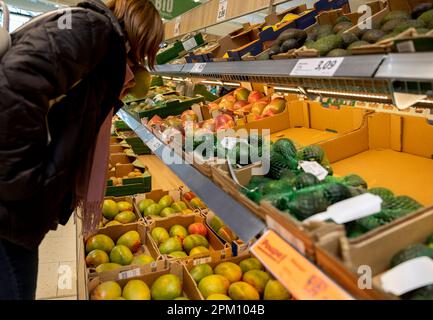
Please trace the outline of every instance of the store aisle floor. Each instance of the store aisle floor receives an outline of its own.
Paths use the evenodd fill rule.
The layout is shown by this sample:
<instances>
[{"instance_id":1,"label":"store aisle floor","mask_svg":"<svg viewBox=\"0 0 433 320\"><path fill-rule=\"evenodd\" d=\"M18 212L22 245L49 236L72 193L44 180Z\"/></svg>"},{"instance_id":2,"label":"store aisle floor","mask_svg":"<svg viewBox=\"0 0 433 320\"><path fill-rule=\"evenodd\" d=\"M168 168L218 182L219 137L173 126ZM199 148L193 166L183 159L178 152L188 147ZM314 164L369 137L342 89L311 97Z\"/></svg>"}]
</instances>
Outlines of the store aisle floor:
<instances>
[{"instance_id":1,"label":"store aisle floor","mask_svg":"<svg viewBox=\"0 0 433 320\"><path fill-rule=\"evenodd\" d=\"M49 232L39 248L39 270L37 286L36 299L71 300L75 300L77 296L76 275L76 227L73 216L66 226L59 226L57 230Z\"/></svg>"}]
</instances>

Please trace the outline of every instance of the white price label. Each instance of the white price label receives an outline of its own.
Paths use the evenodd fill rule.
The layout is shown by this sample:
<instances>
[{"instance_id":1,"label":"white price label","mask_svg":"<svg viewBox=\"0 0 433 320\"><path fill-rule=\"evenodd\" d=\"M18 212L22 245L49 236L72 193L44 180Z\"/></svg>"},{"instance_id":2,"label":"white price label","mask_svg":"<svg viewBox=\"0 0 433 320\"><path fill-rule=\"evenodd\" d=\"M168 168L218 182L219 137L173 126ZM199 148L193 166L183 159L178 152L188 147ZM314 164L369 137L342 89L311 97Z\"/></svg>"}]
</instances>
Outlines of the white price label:
<instances>
[{"instance_id":1,"label":"white price label","mask_svg":"<svg viewBox=\"0 0 433 320\"><path fill-rule=\"evenodd\" d=\"M299 239L297 238L291 233L284 228L276 221L268 215L266 217L266 222L269 228L273 229L275 231L285 240L291 244L298 249L298 251L305 255L306 253L305 246L303 242Z\"/></svg>"},{"instance_id":2,"label":"white price label","mask_svg":"<svg viewBox=\"0 0 433 320\"><path fill-rule=\"evenodd\" d=\"M178 36L180 33L180 28L181 18L180 16L175 19L174 32L173 31L174 35L174 36Z\"/></svg>"},{"instance_id":3,"label":"white price label","mask_svg":"<svg viewBox=\"0 0 433 320\"><path fill-rule=\"evenodd\" d=\"M120 280L129 279L135 277L137 277L141 275L140 269L138 268L127 271L121 272L118 275L118 279Z\"/></svg>"},{"instance_id":4,"label":"white price label","mask_svg":"<svg viewBox=\"0 0 433 320\"><path fill-rule=\"evenodd\" d=\"M413 290L433 284L433 260L430 258L425 256L413 259L400 264L397 266L381 275L380 279L382 286L386 291L399 296Z\"/></svg>"},{"instance_id":5,"label":"white price label","mask_svg":"<svg viewBox=\"0 0 433 320\"><path fill-rule=\"evenodd\" d=\"M151 151L154 152L160 147L162 146L162 142L160 141L156 138L152 138L151 140L147 142L147 144Z\"/></svg>"},{"instance_id":6,"label":"white price label","mask_svg":"<svg viewBox=\"0 0 433 320\"><path fill-rule=\"evenodd\" d=\"M201 258L193 260L193 264L194 266L204 264L210 263L212 261L211 257L203 257L205 258Z\"/></svg>"},{"instance_id":7,"label":"white price label","mask_svg":"<svg viewBox=\"0 0 433 320\"><path fill-rule=\"evenodd\" d=\"M185 50L185 51L189 51L194 48L197 47L197 43L194 37L191 38L187 40L182 43Z\"/></svg>"},{"instance_id":8,"label":"white price label","mask_svg":"<svg viewBox=\"0 0 433 320\"><path fill-rule=\"evenodd\" d=\"M334 76L334 75L344 60L344 57L339 57L335 58L324 58L302 59L298 60L290 75L295 76Z\"/></svg>"},{"instance_id":9,"label":"white price label","mask_svg":"<svg viewBox=\"0 0 433 320\"><path fill-rule=\"evenodd\" d=\"M217 13L217 22L218 22L222 21L226 19L227 13L228 0L220 0L219 3L219 5Z\"/></svg>"},{"instance_id":10,"label":"white price label","mask_svg":"<svg viewBox=\"0 0 433 320\"><path fill-rule=\"evenodd\" d=\"M193 73L201 73L204 69L206 67L206 63L195 63L192 68L190 72Z\"/></svg>"},{"instance_id":11,"label":"white price label","mask_svg":"<svg viewBox=\"0 0 433 320\"><path fill-rule=\"evenodd\" d=\"M299 165L303 170L304 172L313 174L314 175L321 181L325 179L328 174L328 171L315 161L300 161Z\"/></svg>"}]
</instances>

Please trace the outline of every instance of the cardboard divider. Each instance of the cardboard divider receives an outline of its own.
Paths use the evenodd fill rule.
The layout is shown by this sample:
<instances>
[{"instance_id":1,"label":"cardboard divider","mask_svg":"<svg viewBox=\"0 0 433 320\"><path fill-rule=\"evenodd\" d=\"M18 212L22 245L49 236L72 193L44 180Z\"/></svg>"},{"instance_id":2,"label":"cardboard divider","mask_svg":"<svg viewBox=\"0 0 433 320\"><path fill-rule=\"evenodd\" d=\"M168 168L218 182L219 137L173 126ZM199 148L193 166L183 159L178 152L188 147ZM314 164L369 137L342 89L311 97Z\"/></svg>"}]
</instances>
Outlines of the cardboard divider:
<instances>
[{"instance_id":1,"label":"cardboard divider","mask_svg":"<svg viewBox=\"0 0 433 320\"><path fill-rule=\"evenodd\" d=\"M140 223L134 223L123 225L116 225L106 228L99 229L97 234L102 234L106 235L112 239L115 244L121 236L127 232L132 231L136 231L139 233L141 241L141 246L138 252L134 253L134 256L137 256L141 254L145 254L150 256L154 258L155 262L149 267L154 268L158 265L158 261L163 259L153 241L152 242L147 233L147 228L144 224L139 222ZM88 278L91 278L97 276L101 276L106 273L116 272L120 272L129 271L138 267L140 267L136 265L127 265L115 270L99 273L97 273L95 269L91 268L87 268ZM82 249L85 250L85 245ZM84 253L85 257L88 254Z\"/></svg>"},{"instance_id":2,"label":"cardboard divider","mask_svg":"<svg viewBox=\"0 0 433 320\"><path fill-rule=\"evenodd\" d=\"M124 147L122 145L118 144L111 144L110 147L110 154L123 153L124 151Z\"/></svg>"},{"instance_id":3,"label":"cardboard divider","mask_svg":"<svg viewBox=\"0 0 433 320\"><path fill-rule=\"evenodd\" d=\"M136 207L134 202L134 198L131 196L118 197L114 197L108 196L110 197L104 197L105 200L112 200L116 202L124 201L129 203L132 205L133 209L131 210L136 216L136 221L129 224L133 224L140 221L141 220L143 220L143 218L139 211ZM102 221L104 224L104 225L110 221L112 221L115 219L111 220L107 220L104 216ZM103 228L110 228L110 226L106 227ZM122 224L125 225L130 225L128 224Z\"/></svg>"},{"instance_id":4,"label":"cardboard divider","mask_svg":"<svg viewBox=\"0 0 433 320\"><path fill-rule=\"evenodd\" d=\"M187 271L185 266L179 263L170 263L165 269L154 271L153 272L143 267L138 269L139 274L141 275L132 277L128 279L119 280L119 272L106 275L101 277L97 277L89 281L88 286L88 294L87 298L90 299L92 291L101 283L107 281L117 281L122 288L131 280L141 280L145 282L150 289L152 285L160 276L168 274L172 274L176 275L181 279L183 290L183 296L188 298L191 300L203 300L203 298L199 291L195 282Z\"/></svg>"},{"instance_id":5,"label":"cardboard divider","mask_svg":"<svg viewBox=\"0 0 433 320\"><path fill-rule=\"evenodd\" d=\"M226 257L231 257L232 255L231 247L227 244L223 244L215 234L207 227L208 235L207 239L209 243L209 254L205 254L195 255L192 257L189 256L185 258L177 258L171 257L167 255L161 255L166 259L170 261L181 261L191 259L199 259L208 257L212 260L218 259L222 259ZM161 227L167 230L167 233L171 227L175 225L180 225L188 229L189 225L196 222L202 223L206 225L204 216L194 215L184 215L171 217L163 220L154 220L149 224L148 235L156 248L157 245L150 235L153 229L157 227ZM159 255L160 253L158 248Z\"/></svg>"}]
</instances>

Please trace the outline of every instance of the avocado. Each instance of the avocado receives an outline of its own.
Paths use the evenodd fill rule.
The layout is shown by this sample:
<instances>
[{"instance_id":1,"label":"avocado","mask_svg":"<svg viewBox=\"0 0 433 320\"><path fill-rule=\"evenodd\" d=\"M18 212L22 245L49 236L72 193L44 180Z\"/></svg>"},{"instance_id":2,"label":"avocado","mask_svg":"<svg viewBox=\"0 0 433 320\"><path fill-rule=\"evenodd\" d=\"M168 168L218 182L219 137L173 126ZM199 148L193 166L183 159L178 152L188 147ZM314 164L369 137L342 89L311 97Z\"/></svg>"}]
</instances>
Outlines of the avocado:
<instances>
[{"instance_id":1,"label":"avocado","mask_svg":"<svg viewBox=\"0 0 433 320\"><path fill-rule=\"evenodd\" d=\"M351 22L343 22L336 24L333 29L333 32L337 34L338 33L342 31L344 31L349 29L354 26L353 25Z\"/></svg>"},{"instance_id":2,"label":"avocado","mask_svg":"<svg viewBox=\"0 0 433 320\"><path fill-rule=\"evenodd\" d=\"M376 42L386 34L384 31L376 29L373 29L371 30L366 31L362 37L362 40L370 43L374 43Z\"/></svg>"},{"instance_id":3,"label":"avocado","mask_svg":"<svg viewBox=\"0 0 433 320\"><path fill-rule=\"evenodd\" d=\"M317 31L318 39L329 35L332 34L333 30L333 26L332 25L324 24L326 25L321 25L317 26Z\"/></svg>"},{"instance_id":4,"label":"avocado","mask_svg":"<svg viewBox=\"0 0 433 320\"><path fill-rule=\"evenodd\" d=\"M356 41L350 45L349 45L347 49L352 49L360 47L371 44L365 41L359 40L361 41Z\"/></svg>"},{"instance_id":5,"label":"avocado","mask_svg":"<svg viewBox=\"0 0 433 320\"><path fill-rule=\"evenodd\" d=\"M343 46L346 48L351 44L356 41L359 41L359 39L355 34L350 32L345 32L347 33L343 33L339 36L341 36L343 41Z\"/></svg>"},{"instance_id":6,"label":"avocado","mask_svg":"<svg viewBox=\"0 0 433 320\"><path fill-rule=\"evenodd\" d=\"M317 31L310 31L307 35L306 43L308 41L316 41L318 37Z\"/></svg>"},{"instance_id":7,"label":"avocado","mask_svg":"<svg viewBox=\"0 0 433 320\"><path fill-rule=\"evenodd\" d=\"M281 52L285 53L293 49L298 48L300 47L297 40L295 39L288 39L282 44L280 48Z\"/></svg>"},{"instance_id":8,"label":"avocado","mask_svg":"<svg viewBox=\"0 0 433 320\"><path fill-rule=\"evenodd\" d=\"M420 34L425 34L430 31L429 29L425 28L416 28L417 33Z\"/></svg>"},{"instance_id":9,"label":"avocado","mask_svg":"<svg viewBox=\"0 0 433 320\"><path fill-rule=\"evenodd\" d=\"M343 44L343 40L342 40L341 36L332 34L321 38L314 43L313 48L319 51L320 55L324 56L334 49L341 48Z\"/></svg>"},{"instance_id":10,"label":"avocado","mask_svg":"<svg viewBox=\"0 0 433 320\"><path fill-rule=\"evenodd\" d=\"M433 249L423 244L414 244L402 250L396 254L392 257L390 265L391 267L392 268L402 263L415 258L425 256L432 258L433 258Z\"/></svg>"},{"instance_id":11,"label":"avocado","mask_svg":"<svg viewBox=\"0 0 433 320\"><path fill-rule=\"evenodd\" d=\"M274 45L270 48L269 53L270 58L271 56L276 55L280 53L281 53L281 51L280 46L276 44L277 45Z\"/></svg>"},{"instance_id":12,"label":"avocado","mask_svg":"<svg viewBox=\"0 0 433 320\"><path fill-rule=\"evenodd\" d=\"M433 300L433 285L429 285L418 289L417 289L403 295L402 298L405 300Z\"/></svg>"},{"instance_id":13,"label":"avocado","mask_svg":"<svg viewBox=\"0 0 433 320\"><path fill-rule=\"evenodd\" d=\"M349 23L353 22L347 17L345 16L341 16L337 18L335 24L336 25L343 22L351 22Z\"/></svg>"},{"instance_id":14,"label":"avocado","mask_svg":"<svg viewBox=\"0 0 433 320\"><path fill-rule=\"evenodd\" d=\"M387 34L378 40L377 42L380 42L394 37L398 35L399 33L392 32L388 34Z\"/></svg>"},{"instance_id":15,"label":"avocado","mask_svg":"<svg viewBox=\"0 0 433 320\"><path fill-rule=\"evenodd\" d=\"M431 9L433 9L433 4L431 3L422 3L418 5L412 10L412 18L415 19L416 19L425 12Z\"/></svg>"},{"instance_id":16,"label":"avocado","mask_svg":"<svg viewBox=\"0 0 433 320\"><path fill-rule=\"evenodd\" d=\"M291 28L293 29L289 29L280 34L280 35L277 39L277 44L281 46L284 42L291 39L295 39L301 43L303 43L305 41L307 37L307 33L303 30L295 29Z\"/></svg>"},{"instance_id":17,"label":"avocado","mask_svg":"<svg viewBox=\"0 0 433 320\"><path fill-rule=\"evenodd\" d=\"M386 33L392 32L396 27L408 21L408 19L395 19L391 20L382 25L381 30L385 32Z\"/></svg>"},{"instance_id":18,"label":"avocado","mask_svg":"<svg viewBox=\"0 0 433 320\"><path fill-rule=\"evenodd\" d=\"M426 11L420 15L420 16L416 19L422 21L427 25L430 27L433 20L433 9L431 10Z\"/></svg>"},{"instance_id":19,"label":"avocado","mask_svg":"<svg viewBox=\"0 0 433 320\"><path fill-rule=\"evenodd\" d=\"M338 48L330 51L327 55L327 57L338 57L350 55L350 54L347 50Z\"/></svg>"},{"instance_id":20,"label":"avocado","mask_svg":"<svg viewBox=\"0 0 433 320\"><path fill-rule=\"evenodd\" d=\"M406 20L406 21L397 26L393 29L393 32L400 33L410 28L421 28L425 27L425 23L421 20Z\"/></svg>"},{"instance_id":21,"label":"avocado","mask_svg":"<svg viewBox=\"0 0 433 320\"><path fill-rule=\"evenodd\" d=\"M308 49L313 49L315 44L315 41L311 40L308 40L308 38L304 44Z\"/></svg>"},{"instance_id":22,"label":"avocado","mask_svg":"<svg viewBox=\"0 0 433 320\"><path fill-rule=\"evenodd\" d=\"M382 23L383 24L391 20L398 19L410 19L410 15L406 12L404 11L400 11L396 10L398 11L391 11L383 18Z\"/></svg>"}]
</instances>

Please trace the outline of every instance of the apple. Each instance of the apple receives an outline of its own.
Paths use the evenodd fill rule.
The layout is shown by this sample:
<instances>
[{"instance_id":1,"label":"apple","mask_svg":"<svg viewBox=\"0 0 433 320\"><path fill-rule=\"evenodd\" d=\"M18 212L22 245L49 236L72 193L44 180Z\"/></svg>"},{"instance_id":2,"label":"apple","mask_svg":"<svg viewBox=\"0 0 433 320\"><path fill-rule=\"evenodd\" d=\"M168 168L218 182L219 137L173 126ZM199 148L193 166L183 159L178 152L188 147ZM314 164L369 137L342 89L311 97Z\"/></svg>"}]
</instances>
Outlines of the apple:
<instances>
[{"instance_id":1,"label":"apple","mask_svg":"<svg viewBox=\"0 0 433 320\"><path fill-rule=\"evenodd\" d=\"M202 129L206 129L212 132L216 131L215 130L215 120L213 119L209 119L207 120L206 120L201 123L201 127Z\"/></svg>"},{"instance_id":2,"label":"apple","mask_svg":"<svg viewBox=\"0 0 433 320\"><path fill-rule=\"evenodd\" d=\"M235 111L244 107L249 104L247 101L240 100L242 101L238 101L234 104L233 109L234 111L235 109Z\"/></svg>"},{"instance_id":3,"label":"apple","mask_svg":"<svg viewBox=\"0 0 433 320\"><path fill-rule=\"evenodd\" d=\"M219 106L217 103L210 103L208 106L209 111L212 111L219 110L220 107Z\"/></svg>"},{"instance_id":4,"label":"apple","mask_svg":"<svg viewBox=\"0 0 433 320\"><path fill-rule=\"evenodd\" d=\"M196 197L196 195L191 191L187 192L182 196L188 201L188 202L192 200L192 199Z\"/></svg>"},{"instance_id":5,"label":"apple","mask_svg":"<svg viewBox=\"0 0 433 320\"><path fill-rule=\"evenodd\" d=\"M274 115L280 113L284 111L286 106L286 102L285 99L281 98L275 98L277 99L273 99L265 108L262 113L264 115L269 116Z\"/></svg>"},{"instance_id":6,"label":"apple","mask_svg":"<svg viewBox=\"0 0 433 320\"><path fill-rule=\"evenodd\" d=\"M266 106L268 105L267 102L263 101L258 101L254 103L251 109L251 113L255 115L261 115Z\"/></svg>"},{"instance_id":7,"label":"apple","mask_svg":"<svg viewBox=\"0 0 433 320\"><path fill-rule=\"evenodd\" d=\"M241 87L239 88L237 88L234 92L234 97L235 97L237 101L247 101L249 96L250 92L248 89Z\"/></svg>"},{"instance_id":8,"label":"apple","mask_svg":"<svg viewBox=\"0 0 433 320\"><path fill-rule=\"evenodd\" d=\"M147 125L150 126L156 125L161 123L162 122L162 118L157 115L156 115L152 117L151 120L148 121Z\"/></svg>"},{"instance_id":9,"label":"apple","mask_svg":"<svg viewBox=\"0 0 433 320\"><path fill-rule=\"evenodd\" d=\"M248 97L248 101L249 103L253 103L258 101L263 98L263 94L260 92L256 91L252 91L249 95Z\"/></svg>"},{"instance_id":10,"label":"apple","mask_svg":"<svg viewBox=\"0 0 433 320\"><path fill-rule=\"evenodd\" d=\"M268 103L270 103L272 99L271 98L270 96L265 96L258 101L264 101Z\"/></svg>"},{"instance_id":11,"label":"apple","mask_svg":"<svg viewBox=\"0 0 433 320\"><path fill-rule=\"evenodd\" d=\"M195 112L191 110L187 110L182 113L181 118L183 122L189 121L193 121L194 122L198 121L198 116L194 113Z\"/></svg>"},{"instance_id":12,"label":"apple","mask_svg":"<svg viewBox=\"0 0 433 320\"><path fill-rule=\"evenodd\" d=\"M247 104L247 105L238 110L239 111L241 111L245 113L250 113L252 108L253 104Z\"/></svg>"},{"instance_id":13,"label":"apple","mask_svg":"<svg viewBox=\"0 0 433 320\"><path fill-rule=\"evenodd\" d=\"M189 234L198 234L203 236L204 237L208 236L207 235L207 230L206 226L202 223L194 223L190 225L189 224L188 230Z\"/></svg>"},{"instance_id":14,"label":"apple","mask_svg":"<svg viewBox=\"0 0 433 320\"><path fill-rule=\"evenodd\" d=\"M218 115L215 119L215 127L216 131L222 130L226 130L235 127L235 123L232 117L226 114L220 114L222 115Z\"/></svg>"}]
</instances>

